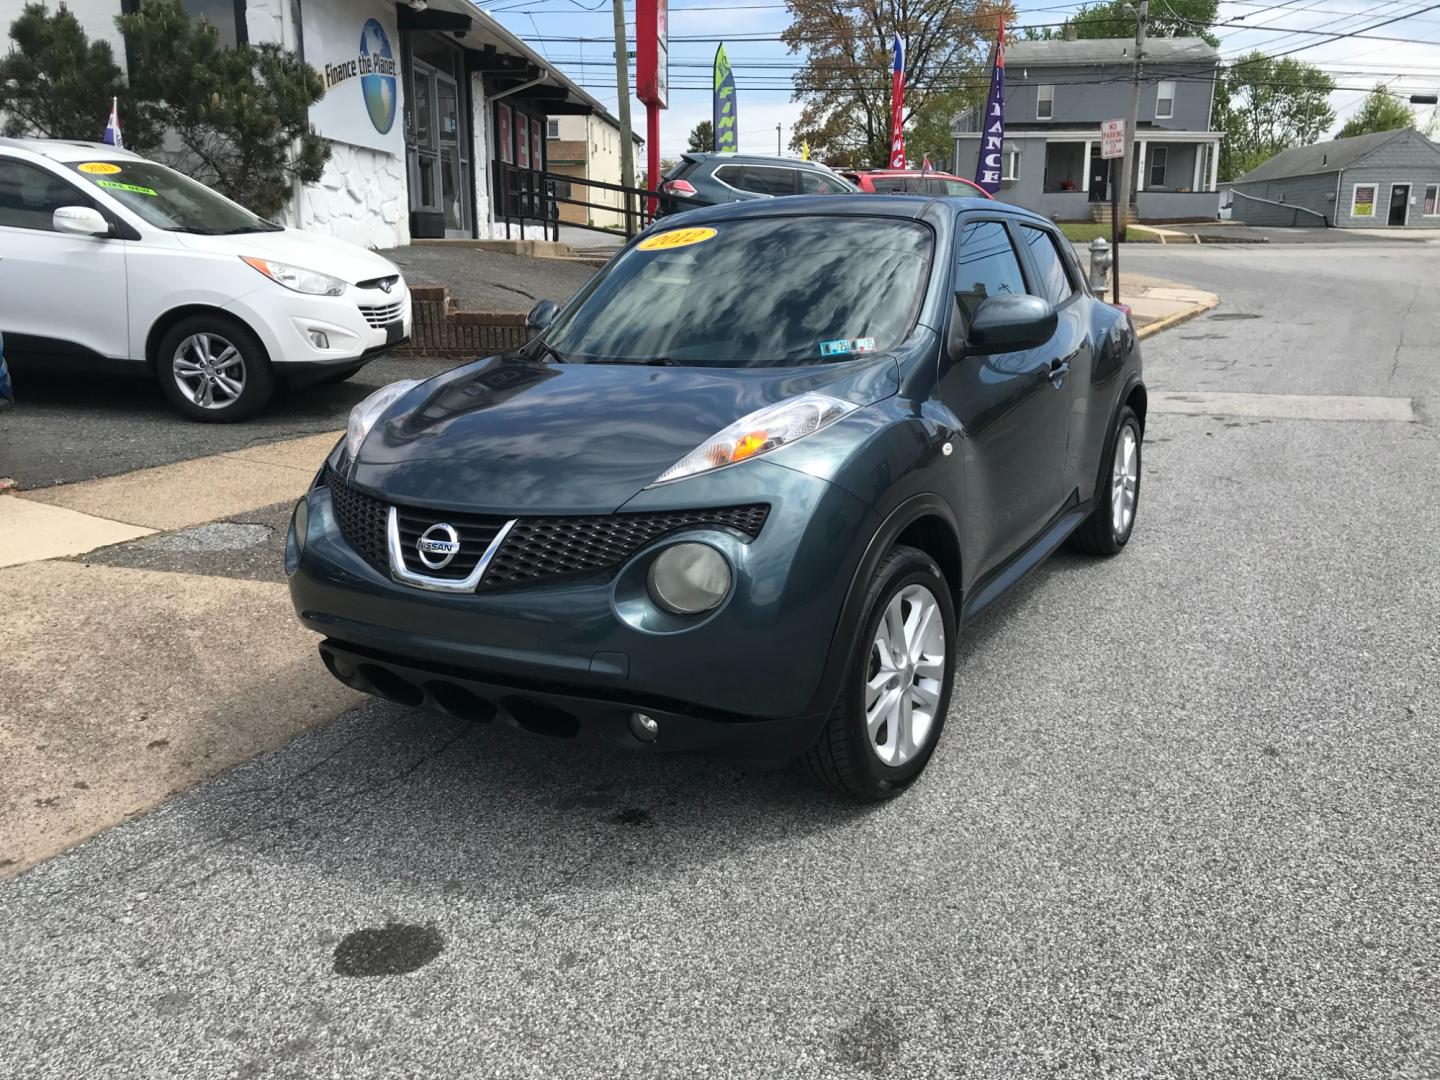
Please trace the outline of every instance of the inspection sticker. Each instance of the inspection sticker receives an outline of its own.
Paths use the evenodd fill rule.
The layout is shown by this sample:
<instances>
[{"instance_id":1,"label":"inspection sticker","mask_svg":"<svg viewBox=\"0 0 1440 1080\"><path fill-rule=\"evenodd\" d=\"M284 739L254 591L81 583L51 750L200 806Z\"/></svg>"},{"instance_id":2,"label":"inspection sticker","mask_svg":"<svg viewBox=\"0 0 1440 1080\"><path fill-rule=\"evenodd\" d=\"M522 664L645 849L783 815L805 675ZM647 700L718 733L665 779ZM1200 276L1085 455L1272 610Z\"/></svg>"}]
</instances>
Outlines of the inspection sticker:
<instances>
[{"instance_id":1,"label":"inspection sticker","mask_svg":"<svg viewBox=\"0 0 1440 1080\"><path fill-rule=\"evenodd\" d=\"M820 352L821 356L830 356L847 354L851 351L850 342L846 339L823 341L819 343Z\"/></svg>"},{"instance_id":2,"label":"inspection sticker","mask_svg":"<svg viewBox=\"0 0 1440 1080\"><path fill-rule=\"evenodd\" d=\"M875 351L876 347L876 342L874 337L867 337L865 338L855 339L852 344L852 351L857 352L864 352Z\"/></svg>"},{"instance_id":3,"label":"inspection sticker","mask_svg":"<svg viewBox=\"0 0 1440 1080\"><path fill-rule=\"evenodd\" d=\"M93 175L113 175L122 172L121 168L113 163L103 162L87 162L76 166L80 172Z\"/></svg>"},{"instance_id":4,"label":"inspection sticker","mask_svg":"<svg viewBox=\"0 0 1440 1080\"><path fill-rule=\"evenodd\" d=\"M648 238L637 245L639 250L647 251L668 250L705 242L717 235L716 229L705 227L694 227L667 231Z\"/></svg>"},{"instance_id":5,"label":"inspection sticker","mask_svg":"<svg viewBox=\"0 0 1440 1080\"><path fill-rule=\"evenodd\" d=\"M97 186L107 189L123 191L154 197L158 197L157 192L153 189L147 187L112 181L100 180L94 182Z\"/></svg>"}]
</instances>

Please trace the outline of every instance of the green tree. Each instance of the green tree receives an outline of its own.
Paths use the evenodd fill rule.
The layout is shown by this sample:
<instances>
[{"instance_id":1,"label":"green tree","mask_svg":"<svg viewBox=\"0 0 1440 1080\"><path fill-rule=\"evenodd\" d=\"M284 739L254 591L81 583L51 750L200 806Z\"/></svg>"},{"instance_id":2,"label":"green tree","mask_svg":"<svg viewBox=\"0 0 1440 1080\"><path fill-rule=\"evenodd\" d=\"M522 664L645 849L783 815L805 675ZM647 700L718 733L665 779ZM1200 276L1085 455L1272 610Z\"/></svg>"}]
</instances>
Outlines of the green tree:
<instances>
[{"instance_id":1,"label":"green tree","mask_svg":"<svg viewBox=\"0 0 1440 1080\"><path fill-rule=\"evenodd\" d=\"M1342 138L1414 127L1416 120L1413 110L1390 93L1383 83L1377 83L1360 107L1340 130L1337 137Z\"/></svg>"},{"instance_id":2,"label":"green tree","mask_svg":"<svg viewBox=\"0 0 1440 1080\"><path fill-rule=\"evenodd\" d=\"M1225 132L1219 169L1221 180L1233 179L1287 148L1317 141L1335 121L1328 97L1335 87L1333 79L1317 68L1291 57L1273 58L1256 51L1233 63L1224 76L1224 95L1217 95L1217 114L1213 122Z\"/></svg>"},{"instance_id":3,"label":"green tree","mask_svg":"<svg viewBox=\"0 0 1440 1080\"><path fill-rule=\"evenodd\" d=\"M288 202L294 181L318 182L330 153L330 144L314 132L309 123L309 108L326 92L320 73L276 44L223 48L212 25L190 17L178 0L146 0L138 12L117 17L132 57L132 90L151 123L173 135L156 154L166 162L263 216L273 216Z\"/></svg>"},{"instance_id":4,"label":"green tree","mask_svg":"<svg viewBox=\"0 0 1440 1080\"><path fill-rule=\"evenodd\" d=\"M694 152L707 152L714 149L712 120L703 120L696 124L689 134L687 150Z\"/></svg>"},{"instance_id":5,"label":"green tree","mask_svg":"<svg viewBox=\"0 0 1440 1080\"><path fill-rule=\"evenodd\" d=\"M802 103L801 116L792 130L791 147L797 150L808 141L814 159L839 167L884 166L889 162L892 41L897 32L906 44L906 127L925 116L925 140L938 125L946 130L945 144L949 153L948 121L955 113L938 100L964 90L983 92L998 16L1013 17L1010 0L910 0L904 5L872 4L865 0L786 0L793 21L781 36L792 53L804 53L805 61L794 77L793 99ZM907 157L919 156L907 136Z\"/></svg>"},{"instance_id":6,"label":"green tree","mask_svg":"<svg viewBox=\"0 0 1440 1080\"><path fill-rule=\"evenodd\" d=\"M1066 28L1073 27L1078 38L1087 39L1133 37L1135 32L1134 4L1129 0L1109 0L1083 6L1060 26L1026 31L1027 40L1063 38ZM1219 46L1219 41L1210 28L1217 18L1218 0L1165 0L1150 7L1146 35L1154 37L1201 37L1213 46Z\"/></svg>"},{"instance_id":7,"label":"green tree","mask_svg":"<svg viewBox=\"0 0 1440 1080\"><path fill-rule=\"evenodd\" d=\"M5 115L4 135L97 140L103 135L113 98L119 97L122 130L127 146L144 151L157 142L154 132L140 117L107 42L90 42L76 17L62 6L52 13L41 3L29 3L9 27L14 50L0 60L0 115Z\"/></svg>"}]
</instances>

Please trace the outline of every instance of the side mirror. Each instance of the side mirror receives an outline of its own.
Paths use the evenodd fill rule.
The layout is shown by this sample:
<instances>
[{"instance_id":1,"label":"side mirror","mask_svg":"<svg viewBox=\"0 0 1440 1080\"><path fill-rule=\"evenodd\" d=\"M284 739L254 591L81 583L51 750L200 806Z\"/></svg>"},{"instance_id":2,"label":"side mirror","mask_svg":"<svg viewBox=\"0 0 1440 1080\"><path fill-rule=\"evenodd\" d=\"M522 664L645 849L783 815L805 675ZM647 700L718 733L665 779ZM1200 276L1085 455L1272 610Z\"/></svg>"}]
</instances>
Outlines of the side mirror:
<instances>
[{"instance_id":1,"label":"side mirror","mask_svg":"<svg viewBox=\"0 0 1440 1080\"><path fill-rule=\"evenodd\" d=\"M89 207L75 206L65 206L56 209L52 215L52 226L55 231L79 235L98 236L108 236L111 232L111 225L98 210Z\"/></svg>"},{"instance_id":2,"label":"side mirror","mask_svg":"<svg viewBox=\"0 0 1440 1080\"><path fill-rule=\"evenodd\" d=\"M554 301L549 299L542 299L530 311L526 318L526 324L530 329L543 330L553 323L560 306Z\"/></svg>"},{"instance_id":3,"label":"side mirror","mask_svg":"<svg viewBox=\"0 0 1440 1080\"><path fill-rule=\"evenodd\" d=\"M1058 321L1053 305L1039 297L1016 295L991 296L983 301L970 324L966 340L967 351L975 353L988 354L1012 352L1041 347L1054 336Z\"/></svg>"}]
</instances>

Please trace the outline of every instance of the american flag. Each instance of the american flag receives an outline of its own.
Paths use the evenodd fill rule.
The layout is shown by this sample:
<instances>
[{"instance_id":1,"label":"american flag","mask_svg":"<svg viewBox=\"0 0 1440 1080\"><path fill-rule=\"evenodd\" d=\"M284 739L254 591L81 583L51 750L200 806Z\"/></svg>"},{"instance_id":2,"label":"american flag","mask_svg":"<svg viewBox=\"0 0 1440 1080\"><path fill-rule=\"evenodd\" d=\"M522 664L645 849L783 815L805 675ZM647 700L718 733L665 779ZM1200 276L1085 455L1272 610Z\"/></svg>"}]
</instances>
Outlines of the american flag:
<instances>
[{"instance_id":1,"label":"american flag","mask_svg":"<svg viewBox=\"0 0 1440 1080\"><path fill-rule=\"evenodd\" d=\"M123 148L123 142L118 115L118 98L112 98L112 107L103 136L103 142L119 148Z\"/></svg>"},{"instance_id":2,"label":"american flag","mask_svg":"<svg viewBox=\"0 0 1440 1080\"><path fill-rule=\"evenodd\" d=\"M904 46L898 34L894 37L893 54L892 91L892 114L890 167L896 169L904 169L906 165L903 128L904 95L905 89Z\"/></svg>"}]
</instances>

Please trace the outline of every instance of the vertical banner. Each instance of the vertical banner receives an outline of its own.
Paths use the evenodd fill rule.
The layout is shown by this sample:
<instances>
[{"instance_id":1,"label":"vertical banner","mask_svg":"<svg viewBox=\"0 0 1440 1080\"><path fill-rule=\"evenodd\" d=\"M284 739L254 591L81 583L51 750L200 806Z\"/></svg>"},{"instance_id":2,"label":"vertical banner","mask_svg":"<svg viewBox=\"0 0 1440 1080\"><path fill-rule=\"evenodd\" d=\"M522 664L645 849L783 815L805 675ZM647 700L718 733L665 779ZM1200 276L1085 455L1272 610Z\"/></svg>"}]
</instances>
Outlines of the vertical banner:
<instances>
[{"instance_id":1,"label":"vertical banner","mask_svg":"<svg viewBox=\"0 0 1440 1080\"><path fill-rule=\"evenodd\" d=\"M905 81L904 60L904 46L897 32L894 39L892 77L892 111L890 169L902 169L906 168L903 129Z\"/></svg>"},{"instance_id":2,"label":"vertical banner","mask_svg":"<svg viewBox=\"0 0 1440 1080\"><path fill-rule=\"evenodd\" d=\"M996 194L1001 186L1003 170L1004 114L1004 59L1005 37L1002 17L999 26L990 90L982 122L980 146L974 181L992 195Z\"/></svg>"},{"instance_id":3,"label":"vertical banner","mask_svg":"<svg viewBox=\"0 0 1440 1080\"><path fill-rule=\"evenodd\" d=\"M497 140L500 160L504 163L514 163L514 151L512 137L512 112L510 106L506 104L497 104Z\"/></svg>"},{"instance_id":4,"label":"vertical banner","mask_svg":"<svg viewBox=\"0 0 1440 1080\"><path fill-rule=\"evenodd\" d=\"M722 43L717 49L714 62L712 115L713 149L717 151L737 152L738 148L737 109L735 80Z\"/></svg>"}]
</instances>

